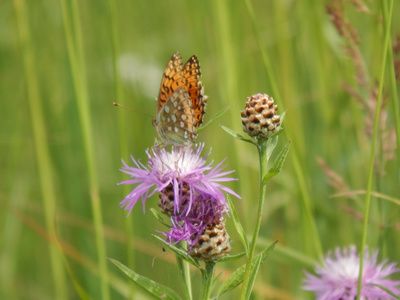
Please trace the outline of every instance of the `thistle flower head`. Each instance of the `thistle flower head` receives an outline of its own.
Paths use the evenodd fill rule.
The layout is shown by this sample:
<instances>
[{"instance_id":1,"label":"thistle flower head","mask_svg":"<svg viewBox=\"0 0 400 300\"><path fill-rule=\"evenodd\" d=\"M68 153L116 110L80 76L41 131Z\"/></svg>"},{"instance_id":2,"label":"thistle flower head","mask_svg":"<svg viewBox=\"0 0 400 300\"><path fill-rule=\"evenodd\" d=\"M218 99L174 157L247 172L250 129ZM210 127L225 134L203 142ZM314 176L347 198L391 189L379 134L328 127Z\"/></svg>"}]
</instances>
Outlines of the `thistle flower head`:
<instances>
[{"instance_id":1,"label":"thistle flower head","mask_svg":"<svg viewBox=\"0 0 400 300\"><path fill-rule=\"evenodd\" d=\"M223 205L226 205L226 200L223 192L227 192L240 198L235 192L219 183L235 180L237 180L226 176L234 171L223 171L222 161L213 168L212 163L206 164L206 158L209 156L201 157L200 155L203 149L203 144L190 147L173 147L169 153L165 148L158 149L154 148L147 151L148 160L147 167L132 157L131 158L135 166L131 167L122 160L124 167L120 170L133 178L125 181L118 184L137 184L130 194L119 204L130 212L139 199L141 199L144 211L146 200L156 192L164 193L169 198L173 198L173 214L179 214L184 210L186 215L190 210L196 196L204 193L217 200ZM182 196L185 191L185 197Z\"/></svg>"},{"instance_id":2,"label":"thistle flower head","mask_svg":"<svg viewBox=\"0 0 400 300\"><path fill-rule=\"evenodd\" d=\"M225 228L224 216L228 211L227 206L221 203L216 199L207 194L201 194L196 196L191 209L186 216L183 214L171 217L171 221L173 225L172 229L168 232L162 233L167 236L167 241L174 243L182 241L186 241L188 245L188 251L191 256L204 260L217 260L230 252L230 238Z\"/></svg>"},{"instance_id":3,"label":"thistle flower head","mask_svg":"<svg viewBox=\"0 0 400 300\"><path fill-rule=\"evenodd\" d=\"M270 137L280 125L280 117L277 113L277 105L274 104L273 98L266 94L261 94L260 93L249 97L246 103L245 108L241 113L242 118L243 130L252 137L256 139L265 139Z\"/></svg>"},{"instance_id":4,"label":"thistle flower head","mask_svg":"<svg viewBox=\"0 0 400 300\"><path fill-rule=\"evenodd\" d=\"M355 299L357 292L360 258L356 251L356 247L353 245L346 249L335 248L335 254L329 253L324 260L324 264L316 267L317 276L306 273L305 285L303 287L304 290L314 291L318 300ZM362 274L362 278L361 299L375 300L394 299L388 293L375 285L381 285L396 294L400 293L399 287L400 281L387 279L385 278L392 274L400 271L400 269L396 268L396 263L392 263L386 264L387 261L377 264L377 260L378 250L371 255L366 247L364 258Z\"/></svg>"}]
</instances>

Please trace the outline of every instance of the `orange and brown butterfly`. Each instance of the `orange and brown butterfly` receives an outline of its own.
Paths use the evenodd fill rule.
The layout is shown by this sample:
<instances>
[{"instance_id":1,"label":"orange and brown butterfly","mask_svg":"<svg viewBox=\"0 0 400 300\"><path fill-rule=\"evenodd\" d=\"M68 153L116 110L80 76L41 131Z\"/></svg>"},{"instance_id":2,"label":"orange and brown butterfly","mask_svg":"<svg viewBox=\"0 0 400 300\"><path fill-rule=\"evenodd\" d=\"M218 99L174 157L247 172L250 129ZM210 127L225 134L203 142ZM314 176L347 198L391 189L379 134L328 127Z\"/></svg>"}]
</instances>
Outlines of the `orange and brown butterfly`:
<instances>
[{"instance_id":1,"label":"orange and brown butterfly","mask_svg":"<svg viewBox=\"0 0 400 300\"><path fill-rule=\"evenodd\" d=\"M166 66L162 77L158 100L158 112L156 117L152 120L159 136L164 144L170 144L178 146L184 146L195 142L197 135L197 128L202 124L207 98L204 94L202 84L199 80L201 75L198 57L194 55L184 64L180 55L177 51L171 57Z\"/></svg>"}]
</instances>

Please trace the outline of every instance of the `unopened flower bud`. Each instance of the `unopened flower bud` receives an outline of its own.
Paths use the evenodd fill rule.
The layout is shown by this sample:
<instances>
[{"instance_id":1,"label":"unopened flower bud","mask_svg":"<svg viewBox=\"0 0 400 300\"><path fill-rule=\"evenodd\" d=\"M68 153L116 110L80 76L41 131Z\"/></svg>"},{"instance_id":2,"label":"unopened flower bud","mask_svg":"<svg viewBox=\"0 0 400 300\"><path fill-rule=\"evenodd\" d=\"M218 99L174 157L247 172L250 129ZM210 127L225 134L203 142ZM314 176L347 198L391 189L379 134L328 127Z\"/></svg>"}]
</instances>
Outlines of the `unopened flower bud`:
<instances>
[{"instance_id":1,"label":"unopened flower bud","mask_svg":"<svg viewBox=\"0 0 400 300\"><path fill-rule=\"evenodd\" d=\"M218 224L213 223L208 225L204 231L198 238L197 242L191 249L189 254L193 257L206 261L213 261L221 258L229 253L231 249L230 244L230 238L226 230L225 226L225 222L222 217Z\"/></svg>"},{"instance_id":2,"label":"unopened flower bud","mask_svg":"<svg viewBox=\"0 0 400 300\"><path fill-rule=\"evenodd\" d=\"M266 94L259 94L261 93L248 97L245 108L241 113L242 118L243 130L252 137L256 139L269 138L275 131L280 125L280 117L277 113L277 105L274 104L274 99Z\"/></svg>"}]
</instances>

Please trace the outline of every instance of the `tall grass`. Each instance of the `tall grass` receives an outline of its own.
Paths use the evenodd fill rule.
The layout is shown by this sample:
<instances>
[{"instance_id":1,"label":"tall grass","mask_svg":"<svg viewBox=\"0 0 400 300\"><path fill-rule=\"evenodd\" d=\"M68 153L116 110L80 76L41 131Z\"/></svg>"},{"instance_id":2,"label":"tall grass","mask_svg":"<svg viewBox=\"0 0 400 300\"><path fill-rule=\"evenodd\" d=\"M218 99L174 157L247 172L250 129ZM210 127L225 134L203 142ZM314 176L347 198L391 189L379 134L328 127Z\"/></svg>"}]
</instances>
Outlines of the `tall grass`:
<instances>
[{"instance_id":1,"label":"tall grass","mask_svg":"<svg viewBox=\"0 0 400 300\"><path fill-rule=\"evenodd\" d=\"M380 249L380 257L400 262L399 213L400 154L398 93L393 60L400 59L398 49L390 50L400 29L400 20L383 15L383 2L366 2L366 8L343 2L343 18L357 34L357 43L338 33L324 4L319 1L212 1L192 2L170 1L15 1L1 3L0 33L1 149L1 219L0 299L138 299L143 292L133 287L105 258L112 257L128 265L137 272L185 294L173 256L151 237L160 226L150 213L143 214L139 204L128 217L118 204L129 191L115 184L127 178L119 171L121 158L128 160L130 155L146 161L145 149L152 146L156 133L148 117L111 106L114 101L152 115L156 115L156 102L162 71L172 53L179 50L184 60L195 54L200 58L203 85L208 98L206 120L226 106L233 104L229 112L199 134L199 139L212 149L212 158L217 161L226 157L228 166L240 180L229 186L243 197L235 203L246 231L250 233L254 229L258 190L258 156L251 146L232 139L218 125L224 125L239 132L241 128L240 114L247 96L260 92L270 94L278 104L280 112L287 111L284 124L285 135L281 135L278 147L290 140L292 147L284 171L268 184L258 247L263 247L271 241L279 240L273 254L261 268L254 292L259 299L313 299L312 295L301 290L304 269L310 271L323 253L338 246L367 244L372 248ZM373 143L373 127L379 86L382 98L379 127L375 128L376 148ZM232 238L233 255L243 251L230 219L226 225ZM217 272L224 271L221 281L244 262L218 264ZM195 283L202 277L194 272L192 278L194 299L200 292ZM394 0L393 17L400 12L400 3ZM153 198L146 207L157 207L157 197ZM369 212L365 213L367 192L370 198ZM239 290L224 297L239 298ZM369 232L362 241L363 229ZM387 50L387 63L382 60ZM385 33L388 37L386 50Z\"/></svg>"}]
</instances>

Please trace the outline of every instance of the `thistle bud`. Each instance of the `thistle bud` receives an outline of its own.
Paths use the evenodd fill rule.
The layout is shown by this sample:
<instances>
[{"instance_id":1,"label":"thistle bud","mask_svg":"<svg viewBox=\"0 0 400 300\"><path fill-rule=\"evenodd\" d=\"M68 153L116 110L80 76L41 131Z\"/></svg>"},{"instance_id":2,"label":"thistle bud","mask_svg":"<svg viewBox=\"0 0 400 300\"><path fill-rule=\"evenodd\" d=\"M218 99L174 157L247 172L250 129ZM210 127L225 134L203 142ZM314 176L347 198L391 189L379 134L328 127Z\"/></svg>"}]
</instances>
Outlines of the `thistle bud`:
<instances>
[{"instance_id":1,"label":"thistle bud","mask_svg":"<svg viewBox=\"0 0 400 300\"><path fill-rule=\"evenodd\" d=\"M206 261L211 261L216 260L221 258L229 253L231 249L230 244L230 238L226 230L225 226L225 222L223 218L221 218L220 222L216 224L214 223L208 225L204 231L198 238L197 242L193 246L190 251L190 256Z\"/></svg>"},{"instance_id":2,"label":"thistle bud","mask_svg":"<svg viewBox=\"0 0 400 300\"><path fill-rule=\"evenodd\" d=\"M274 99L266 94L259 94L261 93L248 97L245 108L241 113L242 118L243 130L252 137L256 139L265 139L270 137L276 130L280 125L280 117L277 113L277 105L274 104Z\"/></svg>"}]
</instances>

